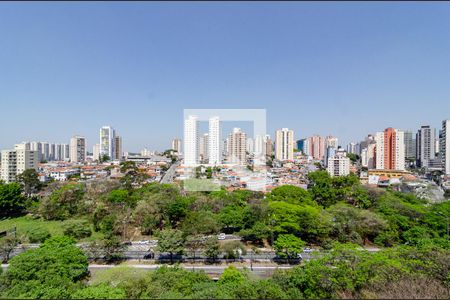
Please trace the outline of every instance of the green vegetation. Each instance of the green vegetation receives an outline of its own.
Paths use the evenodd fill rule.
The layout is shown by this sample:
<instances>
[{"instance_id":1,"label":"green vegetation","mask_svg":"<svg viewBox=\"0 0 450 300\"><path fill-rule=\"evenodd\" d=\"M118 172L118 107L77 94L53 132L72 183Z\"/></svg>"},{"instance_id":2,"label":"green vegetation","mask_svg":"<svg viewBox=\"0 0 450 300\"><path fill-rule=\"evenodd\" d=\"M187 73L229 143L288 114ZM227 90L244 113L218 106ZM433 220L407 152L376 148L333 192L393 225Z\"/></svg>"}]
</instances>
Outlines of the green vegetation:
<instances>
[{"instance_id":1,"label":"green vegetation","mask_svg":"<svg viewBox=\"0 0 450 300\"><path fill-rule=\"evenodd\" d=\"M17 238L10 235L0 238L0 253L5 261L18 242L41 242L41 247L23 253L10 259L10 268L0 275L0 296L6 298L209 298L407 298L412 296L442 298L449 297L450 271L450 241L447 235L447 221L450 216L450 202L429 203L410 194L361 186L357 176L331 177L324 171L308 173L309 183L308 190L292 186L280 186L265 194L244 190L229 192L223 189L206 192L182 191L177 185L145 183L134 163L125 163L120 166L126 175L120 180L48 185L44 190L46 195L35 199L28 196L21 184L0 184L0 203L3 215L0 221L0 231L17 227ZM156 237L159 241L156 251L168 257L173 264L179 254L186 253L195 259L193 253L200 251L214 264L219 258L238 259L250 248L257 250L261 245L274 247L278 257L297 264L305 245L323 249L316 258L288 270L277 271L272 278L261 280L254 279L249 272L231 267L224 272L218 282L213 282L203 272L190 272L178 267L166 267L150 272L141 272L120 268L103 273L97 272L88 285L87 258L73 243L77 241L91 241L86 253L94 260L118 263L123 258L124 242L137 234ZM216 235L223 232L242 236L243 241L218 241ZM361 246L382 246L379 252L367 252Z\"/></svg>"}]
</instances>

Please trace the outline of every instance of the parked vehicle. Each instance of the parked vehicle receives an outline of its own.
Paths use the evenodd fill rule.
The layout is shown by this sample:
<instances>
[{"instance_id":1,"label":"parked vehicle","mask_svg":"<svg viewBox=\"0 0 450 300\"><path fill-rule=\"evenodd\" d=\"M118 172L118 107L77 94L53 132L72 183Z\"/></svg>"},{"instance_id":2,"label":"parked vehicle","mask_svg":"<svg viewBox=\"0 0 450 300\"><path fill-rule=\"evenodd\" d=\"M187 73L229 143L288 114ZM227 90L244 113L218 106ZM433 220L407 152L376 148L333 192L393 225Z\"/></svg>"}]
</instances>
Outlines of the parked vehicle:
<instances>
[{"instance_id":1,"label":"parked vehicle","mask_svg":"<svg viewBox=\"0 0 450 300\"><path fill-rule=\"evenodd\" d=\"M220 233L218 236L218 240L225 240L226 238L226 237L225 233Z\"/></svg>"}]
</instances>

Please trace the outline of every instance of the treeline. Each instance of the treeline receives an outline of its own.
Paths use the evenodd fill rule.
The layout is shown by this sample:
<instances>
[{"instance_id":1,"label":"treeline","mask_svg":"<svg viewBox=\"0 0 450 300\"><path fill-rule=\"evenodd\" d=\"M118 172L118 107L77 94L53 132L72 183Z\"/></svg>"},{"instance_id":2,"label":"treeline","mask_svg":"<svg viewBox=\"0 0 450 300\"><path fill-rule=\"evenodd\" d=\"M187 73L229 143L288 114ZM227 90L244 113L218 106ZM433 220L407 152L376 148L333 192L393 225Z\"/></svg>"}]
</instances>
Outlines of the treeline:
<instances>
[{"instance_id":1,"label":"treeline","mask_svg":"<svg viewBox=\"0 0 450 300\"><path fill-rule=\"evenodd\" d=\"M149 299L302 299L337 298L401 299L416 298L450 298L450 252L434 245L413 246L397 246L371 254L357 245L336 243L332 251L326 253L316 260L307 261L304 265L285 270L277 270L274 275L267 279L254 278L248 270L239 270L232 266L227 267L216 283L203 272L188 271L179 266L171 267L162 267L154 271L146 271L129 267L117 267L104 271L97 271L96 275L91 277L88 268L88 261L85 255L74 243L73 239L66 237L49 238L38 248L27 251L11 259L9 267L0 277L0 298L25 298L108 299L138 298Z\"/></svg>"}]
</instances>

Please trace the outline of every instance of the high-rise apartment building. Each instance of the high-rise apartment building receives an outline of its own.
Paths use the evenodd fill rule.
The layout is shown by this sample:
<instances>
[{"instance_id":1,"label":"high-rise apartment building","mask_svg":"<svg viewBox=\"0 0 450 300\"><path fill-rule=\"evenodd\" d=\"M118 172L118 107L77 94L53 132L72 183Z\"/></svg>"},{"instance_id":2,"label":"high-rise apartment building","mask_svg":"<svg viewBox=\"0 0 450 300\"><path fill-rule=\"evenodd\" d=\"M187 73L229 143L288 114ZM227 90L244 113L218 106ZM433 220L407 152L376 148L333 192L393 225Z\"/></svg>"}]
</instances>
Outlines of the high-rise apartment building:
<instances>
[{"instance_id":1,"label":"high-rise apartment building","mask_svg":"<svg viewBox=\"0 0 450 300\"><path fill-rule=\"evenodd\" d=\"M30 150L35 151L37 151L38 161L39 162L43 160L43 151L42 144L41 142L37 142L33 141L34 142L30 142Z\"/></svg>"},{"instance_id":2,"label":"high-rise apartment building","mask_svg":"<svg viewBox=\"0 0 450 300\"><path fill-rule=\"evenodd\" d=\"M325 139L325 146L326 148L331 147L332 147L336 149L338 148L338 138L336 137L331 136L327 136Z\"/></svg>"},{"instance_id":3,"label":"high-rise apartment building","mask_svg":"<svg viewBox=\"0 0 450 300\"><path fill-rule=\"evenodd\" d=\"M287 160L293 160L294 140L294 134L293 130L289 130L288 128L283 128L281 129L276 131L275 144L275 158L282 161Z\"/></svg>"},{"instance_id":4,"label":"high-rise apartment building","mask_svg":"<svg viewBox=\"0 0 450 300\"><path fill-rule=\"evenodd\" d=\"M100 158L100 144L94 144L93 149L93 160L99 160Z\"/></svg>"},{"instance_id":5,"label":"high-rise apartment building","mask_svg":"<svg viewBox=\"0 0 450 300\"><path fill-rule=\"evenodd\" d=\"M209 164L214 165L216 165L221 164L221 160L220 137L220 121L219 117L215 116L217 117L211 117L209 120Z\"/></svg>"},{"instance_id":6,"label":"high-rise apartment building","mask_svg":"<svg viewBox=\"0 0 450 300\"><path fill-rule=\"evenodd\" d=\"M297 140L296 143L297 149L303 153L305 153L305 143L306 139L299 139L301 140Z\"/></svg>"},{"instance_id":7,"label":"high-rise apartment building","mask_svg":"<svg viewBox=\"0 0 450 300\"><path fill-rule=\"evenodd\" d=\"M207 163L209 158L209 135L208 133L204 133L199 139L199 160L203 163Z\"/></svg>"},{"instance_id":8,"label":"high-rise apartment building","mask_svg":"<svg viewBox=\"0 0 450 300\"><path fill-rule=\"evenodd\" d=\"M447 119L442 121L442 128L440 140L440 155L442 160L442 164L445 176L446 175L450 175L450 119Z\"/></svg>"},{"instance_id":9,"label":"high-rise apartment building","mask_svg":"<svg viewBox=\"0 0 450 300\"><path fill-rule=\"evenodd\" d=\"M396 129L392 128L388 128L381 132L377 132L375 136L376 146L376 169L397 170L405 170L405 154L404 135L403 131Z\"/></svg>"},{"instance_id":10,"label":"high-rise apartment building","mask_svg":"<svg viewBox=\"0 0 450 300\"><path fill-rule=\"evenodd\" d=\"M199 151L198 134L198 116L188 116L184 121L184 164L187 166L194 166L198 164Z\"/></svg>"},{"instance_id":11,"label":"high-rise apartment building","mask_svg":"<svg viewBox=\"0 0 450 300\"><path fill-rule=\"evenodd\" d=\"M416 136L417 162L420 167L428 168L429 161L435 159L435 140L436 136L435 129L427 125L422 127L418 131Z\"/></svg>"},{"instance_id":12,"label":"high-rise apartment building","mask_svg":"<svg viewBox=\"0 0 450 300\"><path fill-rule=\"evenodd\" d=\"M266 142L267 138L270 139L270 136L266 135L265 136L259 135L255 135L255 137L253 143L253 153L258 157L263 156L267 153L266 150Z\"/></svg>"},{"instance_id":13,"label":"high-rise apartment building","mask_svg":"<svg viewBox=\"0 0 450 300\"><path fill-rule=\"evenodd\" d=\"M227 154L228 152L227 162L234 164L246 165L246 146L247 138L246 133L242 132L240 128L234 128L231 134L229 134L227 146L228 148Z\"/></svg>"},{"instance_id":14,"label":"high-rise apartment building","mask_svg":"<svg viewBox=\"0 0 450 300\"><path fill-rule=\"evenodd\" d=\"M110 126L104 126L100 128L100 155L102 156L107 155L111 160L115 159L115 130Z\"/></svg>"},{"instance_id":15,"label":"high-rise apartment building","mask_svg":"<svg viewBox=\"0 0 450 300\"><path fill-rule=\"evenodd\" d=\"M122 137L117 135L114 138L114 159L117 160L122 160L123 156L122 141Z\"/></svg>"},{"instance_id":16,"label":"high-rise apartment building","mask_svg":"<svg viewBox=\"0 0 450 300\"><path fill-rule=\"evenodd\" d=\"M347 146L347 151L348 153L357 154L356 143L352 142L350 142Z\"/></svg>"},{"instance_id":17,"label":"high-rise apartment building","mask_svg":"<svg viewBox=\"0 0 450 300\"><path fill-rule=\"evenodd\" d=\"M69 144L62 144L63 154L62 153L63 157L62 161L63 160L66 161L70 160L70 148Z\"/></svg>"},{"instance_id":18,"label":"high-rise apartment building","mask_svg":"<svg viewBox=\"0 0 450 300\"><path fill-rule=\"evenodd\" d=\"M37 169L38 162L38 151L30 150L30 143L23 143L21 144L16 144L14 150L3 150L1 153L1 160L0 179L7 183L16 181L16 176L19 175L28 169Z\"/></svg>"},{"instance_id":19,"label":"high-rise apartment building","mask_svg":"<svg viewBox=\"0 0 450 300\"><path fill-rule=\"evenodd\" d=\"M372 140L361 152L361 163L362 167L365 167L369 169L373 169L375 168L375 164L376 156L375 158L376 152L376 142Z\"/></svg>"},{"instance_id":20,"label":"high-rise apartment building","mask_svg":"<svg viewBox=\"0 0 450 300\"><path fill-rule=\"evenodd\" d=\"M49 144L48 142L43 142L41 143L42 147L42 160L48 161L49 159L49 153L50 149Z\"/></svg>"},{"instance_id":21,"label":"high-rise apartment building","mask_svg":"<svg viewBox=\"0 0 450 300\"><path fill-rule=\"evenodd\" d=\"M404 132L405 155L405 157L407 160L414 161L416 160L416 139L413 133L413 132L408 130Z\"/></svg>"},{"instance_id":22,"label":"high-rise apartment building","mask_svg":"<svg viewBox=\"0 0 450 300\"><path fill-rule=\"evenodd\" d=\"M246 146L246 151L249 153L254 153L254 148L255 150L254 143L254 139L250 137L248 139L247 137Z\"/></svg>"},{"instance_id":23,"label":"high-rise apartment building","mask_svg":"<svg viewBox=\"0 0 450 300\"><path fill-rule=\"evenodd\" d=\"M84 162L86 159L86 139L81 136L77 135L73 137L72 137L70 141L70 161L73 162Z\"/></svg>"},{"instance_id":24,"label":"high-rise apartment building","mask_svg":"<svg viewBox=\"0 0 450 300\"><path fill-rule=\"evenodd\" d=\"M319 160L323 160L324 158L326 149L325 144L325 138L321 136L317 135L313 135L306 140L304 146L305 150L305 154L313 157L314 159Z\"/></svg>"},{"instance_id":25,"label":"high-rise apartment building","mask_svg":"<svg viewBox=\"0 0 450 300\"><path fill-rule=\"evenodd\" d=\"M181 154L181 140L178 138L174 138L172 141L172 145L171 149L172 149L178 153L179 154Z\"/></svg>"},{"instance_id":26,"label":"high-rise apartment building","mask_svg":"<svg viewBox=\"0 0 450 300\"><path fill-rule=\"evenodd\" d=\"M350 174L350 160L344 153L340 152L336 152L334 155L329 157L327 163L327 170L331 177L332 176L345 176ZM334 149L334 147L329 147L329 149Z\"/></svg>"},{"instance_id":27,"label":"high-rise apartment building","mask_svg":"<svg viewBox=\"0 0 450 300\"><path fill-rule=\"evenodd\" d=\"M270 156L272 156L274 153L274 147L273 142L270 136L271 135L265 135L264 138L264 146L263 151L265 151L265 155Z\"/></svg>"}]
</instances>

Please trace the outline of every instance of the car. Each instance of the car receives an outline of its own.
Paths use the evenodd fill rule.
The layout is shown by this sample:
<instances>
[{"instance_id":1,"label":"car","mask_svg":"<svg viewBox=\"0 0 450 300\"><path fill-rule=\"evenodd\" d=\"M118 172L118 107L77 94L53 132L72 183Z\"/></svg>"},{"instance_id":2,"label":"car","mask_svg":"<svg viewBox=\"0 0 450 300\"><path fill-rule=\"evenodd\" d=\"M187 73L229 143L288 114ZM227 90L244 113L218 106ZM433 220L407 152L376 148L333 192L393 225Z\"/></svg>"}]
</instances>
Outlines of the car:
<instances>
[{"instance_id":1,"label":"car","mask_svg":"<svg viewBox=\"0 0 450 300\"><path fill-rule=\"evenodd\" d=\"M147 245L151 242L147 240L141 240L136 242L135 243L135 244L140 245Z\"/></svg>"},{"instance_id":2,"label":"car","mask_svg":"<svg viewBox=\"0 0 450 300\"><path fill-rule=\"evenodd\" d=\"M218 240L225 240L226 238L226 237L225 233L220 233L218 236Z\"/></svg>"},{"instance_id":3,"label":"car","mask_svg":"<svg viewBox=\"0 0 450 300\"><path fill-rule=\"evenodd\" d=\"M312 249L308 247L304 248L303 251L305 253L309 253L313 252L313 249Z\"/></svg>"}]
</instances>

